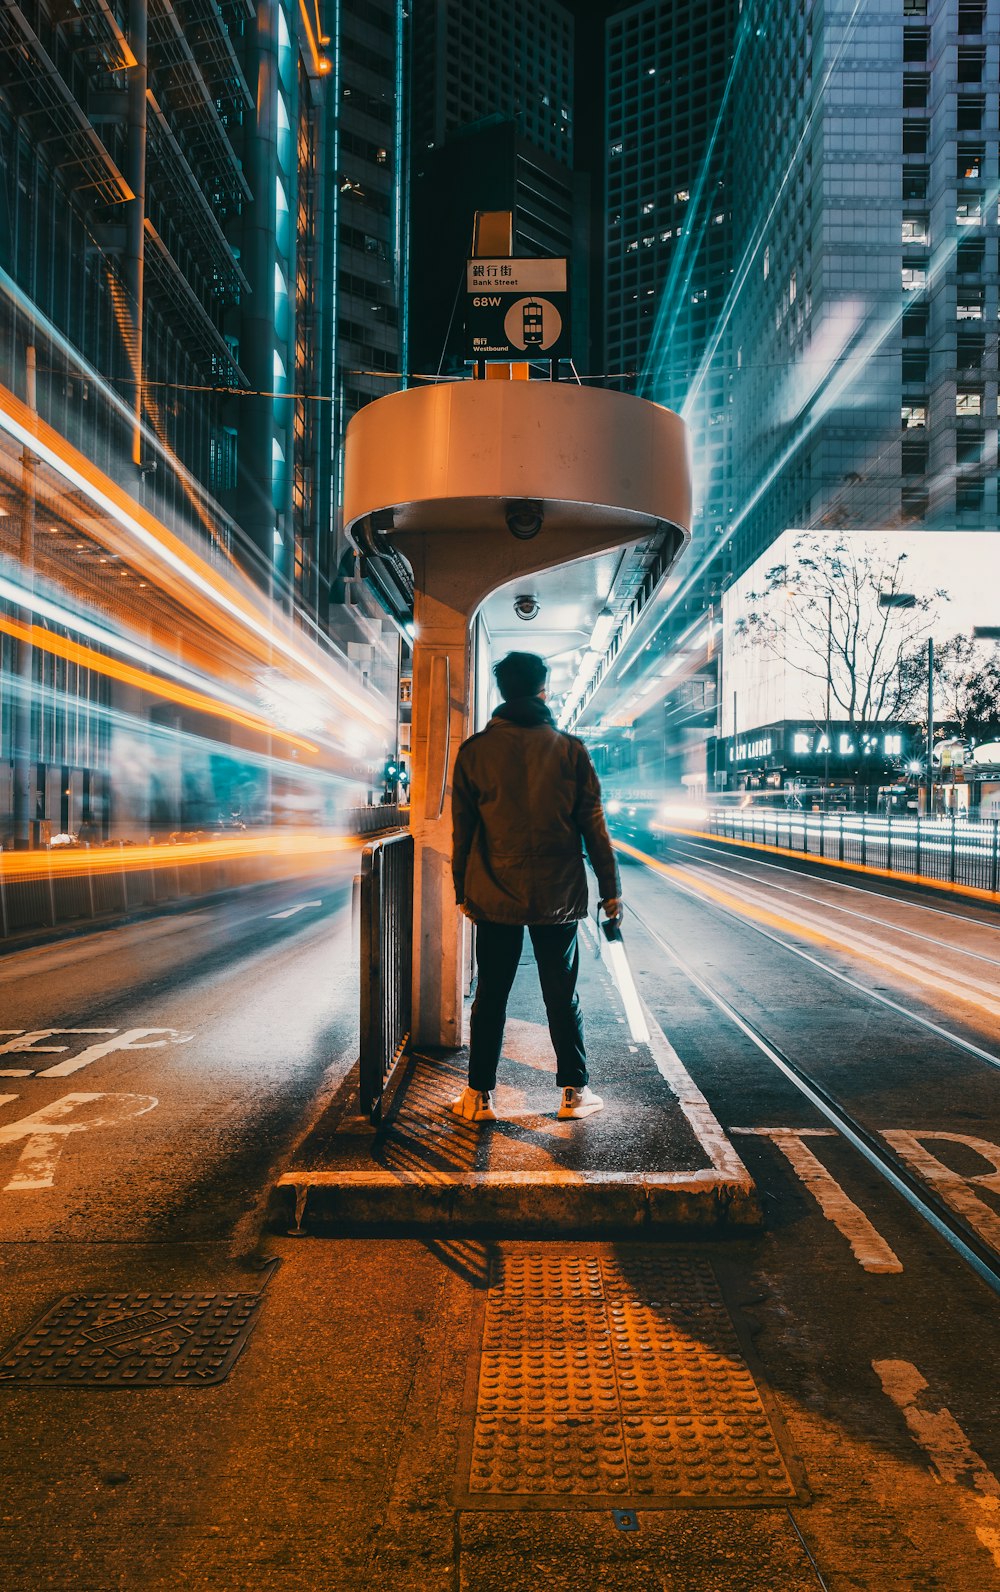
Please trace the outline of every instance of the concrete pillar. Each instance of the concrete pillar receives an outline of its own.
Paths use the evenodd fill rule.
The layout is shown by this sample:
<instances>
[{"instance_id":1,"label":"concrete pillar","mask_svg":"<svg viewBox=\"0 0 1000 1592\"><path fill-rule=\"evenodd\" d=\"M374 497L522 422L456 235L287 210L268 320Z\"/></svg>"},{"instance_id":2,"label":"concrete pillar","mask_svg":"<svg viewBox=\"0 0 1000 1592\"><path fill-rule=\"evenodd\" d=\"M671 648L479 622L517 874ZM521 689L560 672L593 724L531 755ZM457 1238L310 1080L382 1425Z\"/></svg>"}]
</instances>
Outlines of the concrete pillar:
<instances>
[{"instance_id":1,"label":"concrete pillar","mask_svg":"<svg viewBox=\"0 0 1000 1592\"><path fill-rule=\"evenodd\" d=\"M415 844L413 952L414 974L414 1035L417 1042L457 1047L462 1043L461 935L452 886L450 798L454 760L468 723L469 667L468 621L465 614L427 591L418 591L415 602L416 639L413 656L414 703L412 737L411 828Z\"/></svg>"}]
</instances>

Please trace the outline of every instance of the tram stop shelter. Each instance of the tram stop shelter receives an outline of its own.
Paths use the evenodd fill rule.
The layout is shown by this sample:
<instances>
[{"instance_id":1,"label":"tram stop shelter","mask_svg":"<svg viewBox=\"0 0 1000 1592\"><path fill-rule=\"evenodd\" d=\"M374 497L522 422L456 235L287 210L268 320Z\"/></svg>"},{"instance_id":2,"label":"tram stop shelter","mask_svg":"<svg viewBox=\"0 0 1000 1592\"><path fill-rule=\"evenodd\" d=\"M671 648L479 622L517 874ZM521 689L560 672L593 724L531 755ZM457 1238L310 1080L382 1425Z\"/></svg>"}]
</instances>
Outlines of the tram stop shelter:
<instances>
[{"instance_id":1,"label":"tram stop shelter","mask_svg":"<svg viewBox=\"0 0 1000 1592\"><path fill-rule=\"evenodd\" d=\"M463 1023L469 971L468 927L455 906L451 877L450 780L459 743L488 715L489 668L512 642L553 659L580 654L579 633L591 625L590 649L610 641L629 580L644 553L668 570L689 537L690 476L685 426L671 410L639 398L561 381L494 379L441 383L391 394L359 411L348 427L345 470L345 523L360 546L393 548L411 567L415 586L410 828L414 846L411 1021L406 1069L376 1132L368 1127L349 1088L303 1144L275 1190L281 1218L295 1229L435 1227L463 1231L605 1231L754 1223L759 1215L750 1179L664 1035L649 1017L647 1036L632 1034L592 935L580 985L592 1079L608 1101L604 1112L583 1122L557 1122L554 1066L532 964L521 969L512 997L495 1126L460 1122L446 1108L464 1082ZM542 627L535 630L522 609L534 605ZM601 636L588 600L600 608Z\"/></svg>"}]
</instances>

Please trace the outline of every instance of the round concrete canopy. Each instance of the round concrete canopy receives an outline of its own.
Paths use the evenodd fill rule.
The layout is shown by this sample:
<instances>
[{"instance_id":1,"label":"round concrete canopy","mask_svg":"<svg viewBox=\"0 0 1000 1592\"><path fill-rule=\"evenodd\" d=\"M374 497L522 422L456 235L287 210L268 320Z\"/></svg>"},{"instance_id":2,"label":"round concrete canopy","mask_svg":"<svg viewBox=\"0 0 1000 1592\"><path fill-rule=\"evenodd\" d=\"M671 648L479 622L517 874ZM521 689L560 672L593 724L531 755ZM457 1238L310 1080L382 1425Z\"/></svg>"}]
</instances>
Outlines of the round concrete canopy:
<instances>
[{"instance_id":1,"label":"round concrete canopy","mask_svg":"<svg viewBox=\"0 0 1000 1592\"><path fill-rule=\"evenodd\" d=\"M688 538L692 494L685 422L665 407L633 396L564 382L492 380L445 382L391 394L366 406L352 418L346 432L344 503L346 529L371 515L386 516L377 528L386 533L505 530L509 504L524 501L541 503L547 527L601 533L620 543L638 540L664 521Z\"/></svg>"}]
</instances>

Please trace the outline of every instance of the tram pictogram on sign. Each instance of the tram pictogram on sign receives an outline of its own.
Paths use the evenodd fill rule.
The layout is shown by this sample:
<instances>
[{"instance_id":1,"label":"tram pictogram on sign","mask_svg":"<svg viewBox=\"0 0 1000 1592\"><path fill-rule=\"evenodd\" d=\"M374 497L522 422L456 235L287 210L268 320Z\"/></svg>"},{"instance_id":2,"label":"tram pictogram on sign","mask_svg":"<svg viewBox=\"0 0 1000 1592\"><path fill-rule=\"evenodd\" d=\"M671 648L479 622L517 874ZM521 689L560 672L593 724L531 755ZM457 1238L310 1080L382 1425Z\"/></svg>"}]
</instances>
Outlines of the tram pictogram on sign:
<instances>
[{"instance_id":1,"label":"tram pictogram on sign","mask_svg":"<svg viewBox=\"0 0 1000 1592\"><path fill-rule=\"evenodd\" d=\"M567 278L566 259L476 259L468 261L466 311L466 357L471 360L533 358L562 359L570 356Z\"/></svg>"}]
</instances>

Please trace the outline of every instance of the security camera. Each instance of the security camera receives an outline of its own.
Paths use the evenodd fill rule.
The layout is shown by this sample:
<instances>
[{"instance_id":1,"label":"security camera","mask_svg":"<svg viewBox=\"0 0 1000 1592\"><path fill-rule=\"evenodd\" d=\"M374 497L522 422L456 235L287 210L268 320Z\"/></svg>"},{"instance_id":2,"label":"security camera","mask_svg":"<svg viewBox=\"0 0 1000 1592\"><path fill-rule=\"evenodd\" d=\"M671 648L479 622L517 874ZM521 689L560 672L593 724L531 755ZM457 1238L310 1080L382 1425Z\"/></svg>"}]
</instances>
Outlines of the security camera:
<instances>
[{"instance_id":1,"label":"security camera","mask_svg":"<svg viewBox=\"0 0 1000 1592\"><path fill-rule=\"evenodd\" d=\"M532 500L520 500L508 503L505 513L506 524L512 535L519 539L527 540L537 535L543 525L544 513L542 504Z\"/></svg>"},{"instance_id":2,"label":"security camera","mask_svg":"<svg viewBox=\"0 0 1000 1592\"><path fill-rule=\"evenodd\" d=\"M527 622L536 618L540 610L540 606L536 598L529 594L516 596L513 604L515 613L520 620Z\"/></svg>"}]
</instances>

